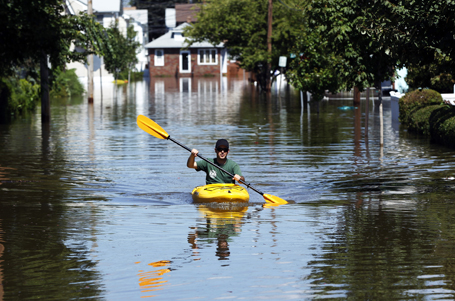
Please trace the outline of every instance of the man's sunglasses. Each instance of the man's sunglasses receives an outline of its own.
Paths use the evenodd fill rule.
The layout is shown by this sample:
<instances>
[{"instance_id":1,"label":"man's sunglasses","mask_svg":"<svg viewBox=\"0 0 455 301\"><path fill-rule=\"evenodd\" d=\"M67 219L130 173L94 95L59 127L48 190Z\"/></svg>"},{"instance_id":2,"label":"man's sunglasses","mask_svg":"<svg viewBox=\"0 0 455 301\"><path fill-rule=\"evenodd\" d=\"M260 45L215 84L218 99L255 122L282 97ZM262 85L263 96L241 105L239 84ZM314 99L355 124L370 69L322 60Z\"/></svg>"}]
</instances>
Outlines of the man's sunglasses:
<instances>
[{"instance_id":1,"label":"man's sunglasses","mask_svg":"<svg viewBox=\"0 0 455 301\"><path fill-rule=\"evenodd\" d=\"M221 151L227 152L230 150L228 148L224 148L218 147L217 150L219 152L223 152Z\"/></svg>"}]
</instances>

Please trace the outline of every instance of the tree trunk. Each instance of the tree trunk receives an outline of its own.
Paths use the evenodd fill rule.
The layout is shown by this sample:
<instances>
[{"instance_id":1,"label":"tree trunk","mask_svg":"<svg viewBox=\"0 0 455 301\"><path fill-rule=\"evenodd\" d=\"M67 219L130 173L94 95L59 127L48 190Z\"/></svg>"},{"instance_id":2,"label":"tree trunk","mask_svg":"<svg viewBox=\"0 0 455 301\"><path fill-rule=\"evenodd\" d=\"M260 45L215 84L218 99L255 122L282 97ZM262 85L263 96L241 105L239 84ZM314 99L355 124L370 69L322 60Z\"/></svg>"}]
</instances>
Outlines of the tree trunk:
<instances>
[{"instance_id":1,"label":"tree trunk","mask_svg":"<svg viewBox=\"0 0 455 301\"><path fill-rule=\"evenodd\" d=\"M353 100L354 106L359 105L360 105L360 91L358 87L359 86L354 86L354 96Z\"/></svg>"},{"instance_id":2,"label":"tree trunk","mask_svg":"<svg viewBox=\"0 0 455 301\"><path fill-rule=\"evenodd\" d=\"M49 76L47 62L47 55L43 50L42 52L40 62L40 66L41 88L41 111L42 123L49 123L50 121L50 109L49 86Z\"/></svg>"}]
</instances>

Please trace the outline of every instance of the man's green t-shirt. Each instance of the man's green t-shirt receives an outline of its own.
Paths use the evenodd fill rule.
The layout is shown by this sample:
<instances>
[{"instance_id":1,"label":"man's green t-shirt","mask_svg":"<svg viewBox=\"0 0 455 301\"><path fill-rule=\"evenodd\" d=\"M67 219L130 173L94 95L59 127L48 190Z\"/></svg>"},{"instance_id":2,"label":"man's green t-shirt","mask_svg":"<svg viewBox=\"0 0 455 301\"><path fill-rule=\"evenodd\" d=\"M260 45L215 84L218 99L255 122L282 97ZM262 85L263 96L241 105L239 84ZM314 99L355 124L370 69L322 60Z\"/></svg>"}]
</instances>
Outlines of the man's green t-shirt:
<instances>
[{"instance_id":1,"label":"man's green t-shirt","mask_svg":"<svg viewBox=\"0 0 455 301\"><path fill-rule=\"evenodd\" d=\"M225 183L235 183L231 176L205 161L201 160L196 162L197 164L197 171L202 170L206 172L206 184ZM228 159L224 165L219 165L215 159L207 159L234 175L236 174L242 176L240 169L237 163L232 160Z\"/></svg>"}]
</instances>

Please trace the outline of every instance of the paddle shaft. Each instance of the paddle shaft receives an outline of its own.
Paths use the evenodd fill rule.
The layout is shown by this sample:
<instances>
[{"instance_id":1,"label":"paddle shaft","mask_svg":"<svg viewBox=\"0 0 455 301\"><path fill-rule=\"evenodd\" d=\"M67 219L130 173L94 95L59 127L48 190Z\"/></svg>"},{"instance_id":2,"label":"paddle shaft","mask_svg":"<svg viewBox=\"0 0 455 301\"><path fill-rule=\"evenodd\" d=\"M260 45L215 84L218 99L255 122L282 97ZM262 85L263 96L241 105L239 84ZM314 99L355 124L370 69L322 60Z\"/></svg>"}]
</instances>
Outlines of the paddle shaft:
<instances>
[{"instance_id":1,"label":"paddle shaft","mask_svg":"<svg viewBox=\"0 0 455 301\"><path fill-rule=\"evenodd\" d=\"M199 154L196 156L203 160L215 167L219 169L225 173L232 177L234 177L234 175L226 170L207 159ZM169 136L165 139L167 139L173 142L182 147L190 152L193 150L182 144ZM239 182L245 185L258 193L262 195L264 195L264 193L251 186L251 184L244 182L246 181L240 180L239 181Z\"/></svg>"}]
</instances>

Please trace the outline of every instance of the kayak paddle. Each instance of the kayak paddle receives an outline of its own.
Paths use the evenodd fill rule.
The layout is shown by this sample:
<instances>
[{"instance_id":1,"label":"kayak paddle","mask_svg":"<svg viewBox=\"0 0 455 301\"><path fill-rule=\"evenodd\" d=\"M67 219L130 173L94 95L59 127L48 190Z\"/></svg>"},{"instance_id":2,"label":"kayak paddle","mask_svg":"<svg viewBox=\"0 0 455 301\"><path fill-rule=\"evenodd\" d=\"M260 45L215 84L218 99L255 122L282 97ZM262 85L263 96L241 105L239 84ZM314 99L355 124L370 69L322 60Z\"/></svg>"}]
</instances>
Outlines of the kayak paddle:
<instances>
[{"instance_id":1,"label":"kayak paddle","mask_svg":"<svg viewBox=\"0 0 455 301\"><path fill-rule=\"evenodd\" d=\"M155 122L147 117L140 114L137 118L137 123L140 128L151 135L160 139L164 139L169 140L177 144L182 147L191 152L191 149L172 138L170 136L164 129ZM283 204L287 204L288 202L276 196L264 193L251 186L252 185L241 180L238 182L240 182L263 196L265 201L272 204L278 205ZM234 175L217 165L205 158L198 154L197 156L201 159L214 166L227 174L232 177L234 177Z\"/></svg>"}]
</instances>

